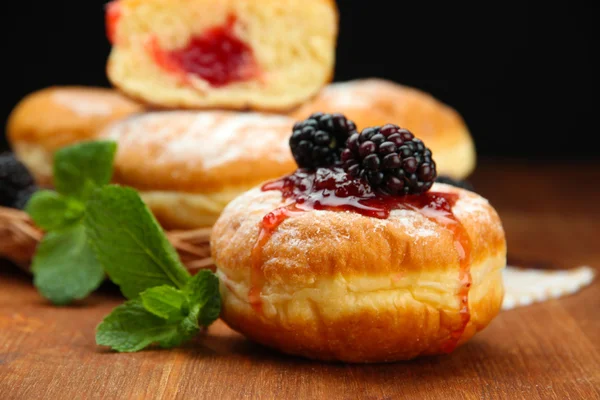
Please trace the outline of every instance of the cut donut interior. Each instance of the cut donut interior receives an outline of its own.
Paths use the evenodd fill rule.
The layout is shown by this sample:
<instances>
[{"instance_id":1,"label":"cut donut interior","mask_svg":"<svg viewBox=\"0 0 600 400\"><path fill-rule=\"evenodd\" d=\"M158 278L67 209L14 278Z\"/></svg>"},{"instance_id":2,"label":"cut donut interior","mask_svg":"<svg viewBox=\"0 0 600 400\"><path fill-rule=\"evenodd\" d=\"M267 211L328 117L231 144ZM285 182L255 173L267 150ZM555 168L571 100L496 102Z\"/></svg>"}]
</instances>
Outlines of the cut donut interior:
<instances>
[{"instance_id":1,"label":"cut donut interior","mask_svg":"<svg viewBox=\"0 0 600 400\"><path fill-rule=\"evenodd\" d=\"M108 64L108 75L113 84L131 96L161 107L257 109L278 111L290 109L316 94L330 79L333 73L337 32L337 12L334 1L326 0L302 0L264 1L230 0L225 1L191 0L121 0L108 4L106 14L107 34L114 46Z\"/></svg>"}]
</instances>

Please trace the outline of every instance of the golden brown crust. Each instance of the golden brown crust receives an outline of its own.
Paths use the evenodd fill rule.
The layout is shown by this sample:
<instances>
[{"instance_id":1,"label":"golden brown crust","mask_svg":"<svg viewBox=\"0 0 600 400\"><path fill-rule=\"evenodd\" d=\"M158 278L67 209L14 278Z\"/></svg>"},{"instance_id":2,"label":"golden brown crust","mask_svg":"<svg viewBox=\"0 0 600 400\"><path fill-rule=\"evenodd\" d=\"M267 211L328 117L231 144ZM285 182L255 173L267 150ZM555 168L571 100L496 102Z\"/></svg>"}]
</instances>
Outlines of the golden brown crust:
<instances>
[{"instance_id":1,"label":"golden brown crust","mask_svg":"<svg viewBox=\"0 0 600 400\"><path fill-rule=\"evenodd\" d=\"M444 227L429 220L416 211L394 211L387 221L347 212L313 211L293 216L281 224L263 248L260 266L252 265L252 250L256 242L262 217L282 204L281 193L254 189L230 203L214 226L211 242L212 255L222 282L223 318L231 326L256 341L289 353L320 359L359 362L391 361L444 352L452 331L461 331L464 323L460 313L461 265L453 234ZM472 244L470 269L472 280L469 296L470 320L460 338L461 344L486 326L500 310L503 294L501 271L506 261L506 243L500 218L488 202L476 194L441 184L435 184L432 191L457 193L460 197L453 210L468 234ZM252 276L257 270L264 281L260 295L260 312L249 303Z\"/></svg>"},{"instance_id":2,"label":"golden brown crust","mask_svg":"<svg viewBox=\"0 0 600 400\"><path fill-rule=\"evenodd\" d=\"M115 162L114 181L144 191L170 191L190 193L213 193L257 184L265 180L272 179L294 170L295 166L288 143L293 121L285 116L250 113L241 113L221 111L194 112L190 111L170 111L141 114L114 124L101 133L99 137L118 141L118 150Z\"/></svg>"},{"instance_id":3,"label":"golden brown crust","mask_svg":"<svg viewBox=\"0 0 600 400\"><path fill-rule=\"evenodd\" d=\"M292 281L296 284L308 284L316 279L335 275L386 274L429 270L433 267L442 271L458 271L460 261L452 232L443 226L431 221L418 212L409 210L393 211L387 220L368 217L355 213L345 213L329 211L312 211L299 214L284 221L263 248L263 257L267 262L262 268L267 279ZM279 191L263 192L257 188L239 197L227 206L213 230L213 256L217 265L229 272L245 271L251 263L251 252L259 232L261 218L284 203ZM471 239L471 255L473 263L478 263L505 250L505 239L500 218L486 200L476 194L444 184L435 184L432 191L459 193L460 197L453 209Z\"/></svg>"},{"instance_id":4,"label":"golden brown crust","mask_svg":"<svg viewBox=\"0 0 600 400\"><path fill-rule=\"evenodd\" d=\"M40 146L49 152L53 152L65 146L81 141L93 139L96 133L110 123L143 110L142 106L124 97L112 89L84 87L51 87L33 93L24 98L15 108L10 115L7 127L7 137L11 144L20 143L30 143Z\"/></svg>"},{"instance_id":5,"label":"golden brown crust","mask_svg":"<svg viewBox=\"0 0 600 400\"><path fill-rule=\"evenodd\" d=\"M289 114L295 119L303 119L315 112L342 113L355 122L360 129L394 123L410 130L430 147L441 172L457 178L463 178L472 172L475 165L475 149L468 129L463 119L455 110L422 91L397 84L393 82L379 79L364 79L329 85L317 97Z\"/></svg>"},{"instance_id":6,"label":"golden brown crust","mask_svg":"<svg viewBox=\"0 0 600 400\"><path fill-rule=\"evenodd\" d=\"M64 87L56 86L37 91L24 98L11 113L7 126L7 137L12 149L29 169L39 185L52 185L52 163L54 152L63 147L82 141L95 139L98 132L110 123L142 111L143 107L139 104L130 100L113 90L104 88L69 86Z\"/></svg>"},{"instance_id":7,"label":"golden brown crust","mask_svg":"<svg viewBox=\"0 0 600 400\"><path fill-rule=\"evenodd\" d=\"M230 300L231 294L227 288L222 287L223 305L221 317L232 329L242 333L250 339L269 347L291 354L319 360L364 363L390 362L411 359L419 356L443 354L452 329L460 328L459 318L456 314L425 303L400 297L399 304L393 307L388 304L375 304L368 310L363 309L340 317L326 318L318 311L319 305L314 303L310 305L316 312L316 318L285 318L285 323L278 319L261 318L246 304L237 304ZM485 289L485 294L469 302L471 317L458 343L459 347L488 325L500 311L504 292L501 272L490 274ZM353 301L353 296L345 300L349 302Z\"/></svg>"},{"instance_id":8,"label":"golden brown crust","mask_svg":"<svg viewBox=\"0 0 600 400\"><path fill-rule=\"evenodd\" d=\"M228 203L254 185L242 186L244 185L226 189L222 189L217 192L193 193L188 193L172 191L139 191L140 195L145 204L149 207L156 218L165 229L194 229L213 226L222 211Z\"/></svg>"}]
</instances>

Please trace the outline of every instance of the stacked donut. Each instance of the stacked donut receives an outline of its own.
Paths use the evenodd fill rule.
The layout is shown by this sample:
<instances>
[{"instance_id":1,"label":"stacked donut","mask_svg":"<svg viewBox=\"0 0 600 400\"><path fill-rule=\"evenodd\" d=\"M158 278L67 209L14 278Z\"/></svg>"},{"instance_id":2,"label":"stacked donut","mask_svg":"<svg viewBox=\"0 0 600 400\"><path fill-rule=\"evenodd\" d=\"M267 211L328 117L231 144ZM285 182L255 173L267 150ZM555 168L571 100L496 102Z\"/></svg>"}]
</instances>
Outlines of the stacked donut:
<instances>
[{"instance_id":1,"label":"stacked donut","mask_svg":"<svg viewBox=\"0 0 600 400\"><path fill-rule=\"evenodd\" d=\"M423 151L422 142L427 144L425 157L435 160L433 173L456 179L465 179L475 168L475 147L461 115L428 94L384 80L368 79L332 84L339 16L333 0L115 0L106 7L107 35L113 46L106 71L115 89L54 87L31 94L14 109L8 124L8 138L16 155L31 171L39 185L52 186L51 161L56 150L83 140L110 139L118 143L113 182L136 188L160 222L166 229L190 229L215 226L211 245L221 283L225 322L255 340L291 353L316 358L364 362L397 360L450 351L487 325L500 308L503 292L500 271L505 264L506 246L501 223L488 202L472 192L437 183L428 185L446 204L442 210L452 215L453 228L428 214L429 205L392 211L386 219L354 212L346 207L295 210L269 234L264 218L291 204L283 191L265 191L256 185L295 172L298 165L289 145L292 132L303 140L297 120L348 117L348 137L369 127L393 123L415 134L414 149L402 145L402 134L388 135L375 145L398 152ZM325 148L340 154L347 138L326 142L338 133L322 128ZM334 165L299 166L309 181ZM358 166L364 156L362 147L355 151ZM373 143L370 135L361 136L361 142ZM398 166L396 173L415 174ZM345 185L346 176L334 184Z\"/></svg>"},{"instance_id":2,"label":"stacked donut","mask_svg":"<svg viewBox=\"0 0 600 400\"><path fill-rule=\"evenodd\" d=\"M294 163L288 148L280 145L287 139L294 122L318 111L343 114L354 120L359 128L393 122L412 130L430 146L436 158L439 174L461 179L469 175L475 164L475 151L471 137L460 115L428 94L387 81L372 79L326 85L333 75L338 19L335 3L330 0L297 0L248 2L244 0L212 1L116 0L106 8L107 33L113 47L108 63L108 77L117 89L70 87L53 87L30 95L15 108L8 123L8 138L15 153L31 171L40 185L52 184L51 167L53 153L60 148L76 142L109 137L120 143L115 180L143 191L150 206L166 227L184 229L211 226L228 201L257 182L293 171ZM252 144L250 151L226 151L233 147L241 148ZM164 112L178 108L190 110L186 112Z\"/></svg>"}]
</instances>

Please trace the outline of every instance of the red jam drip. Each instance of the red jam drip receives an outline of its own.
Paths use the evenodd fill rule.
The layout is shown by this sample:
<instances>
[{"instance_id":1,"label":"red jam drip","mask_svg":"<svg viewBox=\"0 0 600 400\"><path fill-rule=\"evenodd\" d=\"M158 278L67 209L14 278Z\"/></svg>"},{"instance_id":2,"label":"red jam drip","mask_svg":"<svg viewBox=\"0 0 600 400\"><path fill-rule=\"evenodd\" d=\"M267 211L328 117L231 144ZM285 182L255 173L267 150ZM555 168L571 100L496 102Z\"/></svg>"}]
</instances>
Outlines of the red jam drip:
<instances>
[{"instance_id":1,"label":"red jam drip","mask_svg":"<svg viewBox=\"0 0 600 400\"><path fill-rule=\"evenodd\" d=\"M261 292L264 285L265 279L261 269L256 267L262 265L263 253L263 247L270 239L281 223L291 216L298 213L303 212L303 210L297 208L295 202L291 204L281 207L269 213L264 217L261 223L261 227L257 241L254 246L252 252L252 257L253 269L251 275L251 287L249 293L249 302L256 312L261 313L262 309Z\"/></svg>"},{"instance_id":2,"label":"red jam drip","mask_svg":"<svg viewBox=\"0 0 600 400\"><path fill-rule=\"evenodd\" d=\"M455 349L470 319L468 298L471 281L470 267L471 261L471 241L464 227L453 213L452 208L458 199L457 193L428 192L418 195L392 196L373 191L369 185L362 180L350 177L340 168L320 168L316 172L299 169L293 174L266 184L262 187L263 191L279 190L287 201L285 205L269 213L263 218L258 239L252 251L253 265L249 301L256 311L262 312L262 304L260 296L265 279L261 266L263 265L263 248L282 222L294 214L312 210L347 211L358 213L365 216L383 219L387 219L393 210L412 210L420 213L427 218L452 232L460 262L459 280L461 285L458 295L460 304L460 322L454 326L450 333L450 338L442 346L442 351L450 352Z\"/></svg>"},{"instance_id":3,"label":"red jam drip","mask_svg":"<svg viewBox=\"0 0 600 400\"><path fill-rule=\"evenodd\" d=\"M150 51L156 63L167 71L188 76L196 76L207 82L213 87L222 87L234 82L245 81L256 77L258 70L251 47L239 38L234 31L236 20L235 16L230 16L224 25L211 28L200 35L192 37L184 48L168 51L161 49L155 37L150 42Z\"/></svg>"},{"instance_id":4,"label":"red jam drip","mask_svg":"<svg viewBox=\"0 0 600 400\"><path fill-rule=\"evenodd\" d=\"M111 44L116 44L116 31L118 22L121 17L121 6L119 0L115 0L110 2L106 6L106 12L105 16L106 30L107 37Z\"/></svg>"}]
</instances>

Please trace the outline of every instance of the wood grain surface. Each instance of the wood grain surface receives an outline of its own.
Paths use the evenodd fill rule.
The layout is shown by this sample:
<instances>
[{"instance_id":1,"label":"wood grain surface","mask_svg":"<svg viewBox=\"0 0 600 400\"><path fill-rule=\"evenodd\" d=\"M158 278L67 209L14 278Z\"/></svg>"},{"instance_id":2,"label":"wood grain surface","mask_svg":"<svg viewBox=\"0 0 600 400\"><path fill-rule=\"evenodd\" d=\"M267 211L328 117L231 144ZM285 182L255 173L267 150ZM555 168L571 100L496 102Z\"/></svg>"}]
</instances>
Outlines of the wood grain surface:
<instances>
[{"instance_id":1,"label":"wood grain surface","mask_svg":"<svg viewBox=\"0 0 600 400\"><path fill-rule=\"evenodd\" d=\"M600 399L600 279L576 295L502 313L488 328L451 355L391 364L369 365L326 364L282 355L246 340L219 321L193 343L176 350L154 350L133 354L114 354L94 344L94 328L109 311L123 300L115 288L108 283L96 294L75 306L64 308L53 308L37 294L28 276L7 263L0 263L0 399L72 399L87 398L120 399L126 398L141 399L163 398L252 399L396 399ZM569 268L585 264L600 268L600 164L582 164L557 166L489 161L480 165L472 181L479 192L488 198L500 213L507 232L511 262L530 267Z\"/></svg>"}]
</instances>

